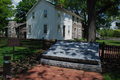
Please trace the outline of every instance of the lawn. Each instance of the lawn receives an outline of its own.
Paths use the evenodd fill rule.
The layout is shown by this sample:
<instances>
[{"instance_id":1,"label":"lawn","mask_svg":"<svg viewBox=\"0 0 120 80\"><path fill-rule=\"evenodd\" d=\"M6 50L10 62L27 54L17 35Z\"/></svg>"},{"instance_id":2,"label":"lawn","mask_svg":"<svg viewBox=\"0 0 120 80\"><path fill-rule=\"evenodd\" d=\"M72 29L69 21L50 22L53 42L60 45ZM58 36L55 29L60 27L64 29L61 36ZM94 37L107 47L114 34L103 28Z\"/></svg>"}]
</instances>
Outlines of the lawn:
<instances>
[{"instance_id":1,"label":"lawn","mask_svg":"<svg viewBox=\"0 0 120 80\"><path fill-rule=\"evenodd\" d=\"M32 49L21 47L15 47L15 60L18 60L23 58L27 56L29 56L37 52L38 52L38 50ZM13 47L8 47L5 45L1 45L0 43L0 66L4 65L3 64L3 56L6 55L11 55L11 59L13 62Z\"/></svg>"},{"instance_id":2,"label":"lawn","mask_svg":"<svg viewBox=\"0 0 120 80\"><path fill-rule=\"evenodd\" d=\"M110 45L115 45L120 46L120 41L110 40L97 40L95 41L101 43L105 42L105 44Z\"/></svg>"},{"instance_id":3,"label":"lawn","mask_svg":"<svg viewBox=\"0 0 120 80\"><path fill-rule=\"evenodd\" d=\"M110 40L96 40L96 42L100 43L98 44L102 44L104 41L106 45L113 45L120 46L120 41ZM85 39L78 39L78 40L83 41L88 41ZM76 41L76 40L72 40L72 41Z\"/></svg>"},{"instance_id":4,"label":"lawn","mask_svg":"<svg viewBox=\"0 0 120 80\"><path fill-rule=\"evenodd\" d=\"M109 59L111 60L105 60L102 62L101 63L102 69L103 73L102 71L103 79L106 80L120 80L120 74L119 76L120 72L120 61L118 60L113 60ZM38 50L31 49L22 47L15 47L15 56L16 54L15 59L17 60L21 60L21 58L31 55L38 51ZM12 51L13 51L13 47L8 47L4 45L0 45L0 67L3 63L3 55L7 53L9 55L11 55L11 59L13 60L13 56ZM120 46L120 41L106 40L96 40L97 43L98 41L101 45L102 42L105 42L105 44L110 45L115 45ZM31 43L31 42L23 42L23 45L26 46L30 45ZM4 39L2 42L5 43L8 41ZM42 47L43 46L38 44L37 43L38 47ZM84 39L79 39L82 41L87 41ZM37 45L31 45L31 47L35 46ZM18 63L22 63L20 62L22 61L18 62ZM27 45L24 44L27 43ZM32 44L33 43L35 42L32 42ZM30 65L32 64L27 64ZM27 58L29 58L28 56ZM28 63L30 63L29 61ZM34 59L33 60L34 62Z\"/></svg>"},{"instance_id":5,"label":"lawn","mask_svg":"<svg viewBox=\"0 0 120 80\"><path fill-rule=\"evenodd\" d=\"M42 45L42 41L34 41L33 39L33 41L22 39L20 39L20 47L25 47L32 48L30 47L35 48L40 48L38 49L42 48L43 44ZM1 38L1 44L7 45L7 38Z\"/></svg>"}]
</instances>

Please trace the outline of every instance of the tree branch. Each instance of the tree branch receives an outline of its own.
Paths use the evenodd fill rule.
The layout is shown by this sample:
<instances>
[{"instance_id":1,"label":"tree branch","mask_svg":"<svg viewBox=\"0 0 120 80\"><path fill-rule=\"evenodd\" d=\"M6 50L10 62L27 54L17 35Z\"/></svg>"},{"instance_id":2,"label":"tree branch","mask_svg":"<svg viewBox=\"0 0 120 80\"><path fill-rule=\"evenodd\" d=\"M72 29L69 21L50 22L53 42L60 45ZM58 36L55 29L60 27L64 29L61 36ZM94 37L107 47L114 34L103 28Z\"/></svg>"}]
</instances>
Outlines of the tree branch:
<instances>
[{"instance_id":1,"label":"tree branch","mask_svg":"<svg viewBox=\"0 0 120 80\"><path fill-rule=\"evenodd\" d=\"M99 11L96 11L96 15L97 15L104 12L110 8L111 6L116 4L117 2L113 3L112 3L105 6Z\"/></svg>"}]
</instances>

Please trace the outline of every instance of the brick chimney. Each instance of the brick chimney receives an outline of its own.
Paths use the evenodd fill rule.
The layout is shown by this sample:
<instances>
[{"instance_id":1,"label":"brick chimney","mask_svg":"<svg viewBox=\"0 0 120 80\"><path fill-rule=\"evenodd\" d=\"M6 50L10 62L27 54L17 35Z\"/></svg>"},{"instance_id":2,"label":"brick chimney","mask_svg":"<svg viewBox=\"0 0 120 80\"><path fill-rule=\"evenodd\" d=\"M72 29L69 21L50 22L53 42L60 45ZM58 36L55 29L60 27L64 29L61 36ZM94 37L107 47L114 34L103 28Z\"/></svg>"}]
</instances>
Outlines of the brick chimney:
<instances>
[{"instance_id":1,"label":"brick chimney","mask_svg":"<svg viewBox=\"0 0 120 80\"><path fill-rule=\"evenodd\" d=\"M58 4L60 5L58 6L62 8L62 4Z\"/></svg>"}]
</instances>

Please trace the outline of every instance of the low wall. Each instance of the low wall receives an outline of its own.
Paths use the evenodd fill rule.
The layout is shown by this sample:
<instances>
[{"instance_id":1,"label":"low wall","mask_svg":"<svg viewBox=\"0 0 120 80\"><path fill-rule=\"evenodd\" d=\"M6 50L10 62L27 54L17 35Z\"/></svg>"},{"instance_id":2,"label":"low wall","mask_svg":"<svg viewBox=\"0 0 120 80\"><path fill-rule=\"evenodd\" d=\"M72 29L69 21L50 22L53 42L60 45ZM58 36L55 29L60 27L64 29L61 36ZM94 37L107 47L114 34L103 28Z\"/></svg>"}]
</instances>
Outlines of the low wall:
<instances>
[{"instance_id":1,"label":"low wall","mask_svg":"<svg viewBox=\"0 0 120 80\"><path fill-rule=\"evenodd\" d=\"M120 41L120 38L108 38L102 37L99 39L108 40L113 40Z\"/></svg>"}]
</instances>

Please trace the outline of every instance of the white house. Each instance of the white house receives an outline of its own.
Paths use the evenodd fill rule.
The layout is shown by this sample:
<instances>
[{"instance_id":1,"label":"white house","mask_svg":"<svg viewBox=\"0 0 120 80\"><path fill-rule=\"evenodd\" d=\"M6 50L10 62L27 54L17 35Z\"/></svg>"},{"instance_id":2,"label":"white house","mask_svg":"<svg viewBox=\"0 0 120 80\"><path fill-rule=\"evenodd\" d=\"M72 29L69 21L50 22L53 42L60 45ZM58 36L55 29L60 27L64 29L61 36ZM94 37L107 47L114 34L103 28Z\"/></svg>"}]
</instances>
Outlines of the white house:
<instances>
[{"instance_id":1,"label":"white house","mask_svg":"<svg viewBox=\"0 0 120 80\"><path fill-rule=\"evenodd\" d=\"M44 0L38 0L34 6L30 9L26 15L27 17L27 38L42 39L43 36L46 39L51 39L64 40L77 38L81 39L82 37L82 25L81 20L83 20L82 18L74 13L71 12L63 8L62 9L62 4L59 5L61 6L56 6L56 5Z\"/></svg>"}]
</instances>

